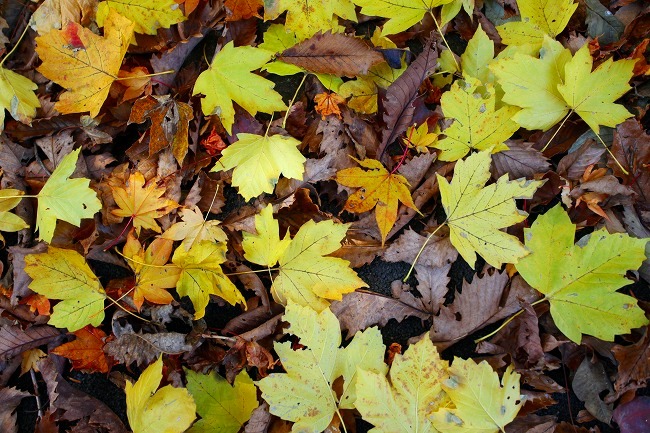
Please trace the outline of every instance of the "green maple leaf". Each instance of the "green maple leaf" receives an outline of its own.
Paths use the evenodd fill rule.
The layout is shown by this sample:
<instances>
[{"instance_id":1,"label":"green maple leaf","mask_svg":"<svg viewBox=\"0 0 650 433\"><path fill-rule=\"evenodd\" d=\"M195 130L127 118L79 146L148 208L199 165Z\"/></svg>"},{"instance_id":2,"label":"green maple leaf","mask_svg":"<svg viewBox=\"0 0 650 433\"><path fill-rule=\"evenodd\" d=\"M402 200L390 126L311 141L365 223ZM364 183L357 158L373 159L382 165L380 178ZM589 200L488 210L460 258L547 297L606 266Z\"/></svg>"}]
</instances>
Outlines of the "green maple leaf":
<instances>
[{"instance_id":1,"label":"green maple leaf","mask_svg":"<svg viewBox=\"0 0 650 433\"><path fill-rule=\"evenodd\" d=\"M582 334L589 334L606 341L613 341L616 335L627 333L633 328L649 324L645 314L637 305L636 299L615 291L631 282L624 277L627 270L636 270L645 259L645 246L649 239L636 239L622 233L610 234L603 228L592 233L574 245L575 226L559 204L538 218L530 229L525 229L526 246L532 253L518 262L516 266L520 274L532 287L541 292L550 303L550 311L556 325L568 338L579 344Z\"/></svg>"}]
</instances>

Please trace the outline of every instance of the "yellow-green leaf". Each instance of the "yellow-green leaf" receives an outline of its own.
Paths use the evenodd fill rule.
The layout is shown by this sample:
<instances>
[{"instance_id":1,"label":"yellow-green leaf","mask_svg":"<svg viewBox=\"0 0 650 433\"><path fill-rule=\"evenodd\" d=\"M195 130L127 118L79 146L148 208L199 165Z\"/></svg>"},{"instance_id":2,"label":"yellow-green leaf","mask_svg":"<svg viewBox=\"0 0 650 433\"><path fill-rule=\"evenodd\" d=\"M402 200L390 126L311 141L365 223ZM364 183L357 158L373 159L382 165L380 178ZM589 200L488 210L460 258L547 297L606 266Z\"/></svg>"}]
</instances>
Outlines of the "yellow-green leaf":
<instances>
[{"instance_id":1,"label":"yellow-green leaf","mask_svg":"<svg viewBox=\"0 0 650 433\"><path fill-rule=\"evenodd\" d=\"M261 67L274 56L271 52L250 46L234 47L232 40L224 46L215 56L209 68L200 74L195 83L193 95L201 93L206 96L201 100L202 111L206 115L218 115L228 133L232 135L232 127L235 115L233 101L253 115L259 111L271 114L275 111L287 109L279 93L273 91L274 83L250 72Z\"/></svg>"},{"instance_id":2,"label":"yellow-green leaf","mask_svg":"<svg viewBox=\"0 0 650 433\"><path fill-rule=\"evenodd\" d=\"M183 433L192 423L195 419L196 406L192 397L185 388L175 388L170 384L158 390L162 377L163 362L160 357L156 362L147 367L134 385L127 380L125 389L128 420L133 433Z\"/></svg>"},{"instance_id":3,"label":"yellow-green leaf","mask_svg":"<svg viewBox=\"0 0 650 433\"><path fill-rule=\"evenodd\" d=\"M238 187L240 194L247 200L258 196L264 192L272 193L281 174L288 178L302 180L305 158L297 148L301 142L290 136L283 136L278 134L271 136L263 136L246 133L237 134L238 141L223 150L221 158L215 166L214 171L226 171L234 168L232 179L232 185Z\"/></svg>"},{"instance_id":4,"label":"yellow-green leaf","mask_svg":"<svg viewBox=\"0 0 650 433\"><path fill-rule=\"evenodd\" d=\"M368 16L378 16L390 19L384 24L382 31L382 35L389 35L399 33L406 30L417 23L422 20L425 14L430 12L434 8L450 2L453 0L353 0L355 4L362 7L361 13Z\"/></svg>"},{"instance_id":5,"label":"yellow-green leaf","mask_svg":"<svg viewBox=\"0 0 650 433\"><path fill-rule=\"evenodd\" d=\"M80 178L70 179L69 177L74 172L81 147L66 155L61 161L38 194L38 211L36 221L36 227L39 231L39 238L49 243L52 239L56 225L57 218L79 227L82 218L92 218L102 207L95 191L89 187L90 180L86 178Z\"/></svg>"},{"instance_id":6,"label":"yellow-green leaf","mask_svg":"<svg viewBox=\"0 0 650 433\"><path fill-rule=\"evenodd\" d=\"M478 364L471 359L465 360L456 358L448 369L449 378L444 381L442 387L456 407L448 408L442 408L433 415L432 422L439 431L453 433L492 433L503 432L506 425L514 419L522 405L522 397L520 391L519 374L514 371L512 365L508 366L500 382L498 375L485 360Z\"/></svg>"},{"instance_id":7,"label":"yellow-green leaf","mask_svg":"<svg viewBox=\"0 0 650 433\"><path fill-rule=\"evenodd\" d=\"M356 15L354 4L349 0L265 0L264 17L265 21L276 19L279 15L287 11L285 25L288 30L294 32L300 40L307 39L320 31L324 32L328 30L337 30L337 16L347 20L356 21Z\"/></svg>"},{"instance_id":8,"label":"yellow-green leaf","mask_svg":"<svg viewBox=\"0 0 650 433\"><path fill-rule=\"evenodd\" d=\"M182 245L187 251L196 243L206 240L216 242L227 242L227 235L220 226L220 221L216 220L207 220L196 205L193 209L182 209L179 211L182 221L175 223L163 233L162 238L182 241Z\"/></svg>"},{"instance_id":9,"label":"yellow-green leaf","mask_svg":"<svg viewBox=\"0 0 650 433\"><path fill-rule=\"evenodd\" d=\"M486 150L491 148L493 153L509 149L504 143L508 139L519 129L519 125L510 119L518 112L519 108L508 105L496 110L496 101L493 86L486 84L484 93L480 93L478 89L482 83L475 78L467 77L464 82L460 80L456 80L449 91L443 94L441 100L442 109L445 117L454 119L452 125L443 131L445 138L438 141L434 146L442 151L438 159L445 161L454 161L463 157L473 149L480 150Z\"/></svg>"},{"instance_id":10,"label":"yellow-green leaf","mask_svg":"<svg viewBox=\"0 0 650 433\"><path fill-rule=\"evenodd\" d=\"M15 189L4 189L0 191L0 231L10 232L14 232L30 227L23 219L9 211L15 208L19 204L22 199L23 191ZM0 233L0 242L4 243L4 239Z\"/></svg>"},{"instance_id":11,"label":"yellow-green leaf","mask_svg":"<svg viewBox=\"0 0 650 433\"><path fill-rule=\"evenodd\" d=\"M23 123L30 124L31 120L36 114L36 109L41 106L39 101L34 92L38 86L29 79L10 70L0 67L0 134L4 128L5 109L11 114L14 119Z\"/></svg>"},{"instance_id":12,"label":"yellow-green leaf","mask_svg":"<svg viewBox=\"0 0 650 433\"><path fill-rule=\"evenodd\" d=\"M358 370L357 395L355 406L366 421L372 423L375 427L372 431L376 433L432 433L436 432L429 418L438 407L448 404L448 399L442 391L441 383L447 377L446 368L448 362L441 360L435 347L429 338L425 337L417 343L409 347L403 355L397 354L394 359L389 374L390 381L386 378L385 373L369 371L365 369Z\"/></svg>"},{"instance_id":13,"label":"yellow-green leaf","mask_svg":"<svg viewBox=\"0 0 650 433\"><path fill-rule=\"evenodd\" d=\"M99 26L102 27L110 9L115 10L135 23L134 31L143 34L156 35L158 28L168 28L172 25L184 21L185 17L176 0L107 0L99 3L97 10L96 19Z\"/></svg>"},{"instance_id":14,"label":"yellow-green leaf","mask_svg":"<svg viewBox=\"0 0 650 433\"><path fill-rule=\"evenodd\" d=\"M235 378L233 386L229 384L227 380L215 373L200 374L186 369L187 387L196 403L197 413L203 418L194 424L188 433L237 433L243 424L248 421L253 411L258 405L256 388L246 371L242 370Z\"/></svg>"},{"instance_id":15,"label":"yellow-green leaf","mask_svg":"<svg viewBox=\"0 0 650 433\"><path fill-rule=\"evenodd\" d=\"M46 253L36 254L30 254L25 257L25 272L34 280L29 284L30 289L50 299L62 300L54 308L49 321L50 325L61 328L67 328L71 332L78 330L89 324L99 326L104 318L104 301L106 296L99 280L88 266L84 258L77 251L57 248L50 246Z\"/></svg>"},{"instance_id":16,"label":"yellow-green leaf","mask_svg":"<svg viewBox=\"0 0 650 433\"><path fill-rule=\"evenodd\" d=\"M532 287L541 292L550 303L550 311L556 325L568 338L579 344L584 333L606 341L614 341L614 336L627 333L632 329L646 325L648 321L642 309L637 306L637 300L615 291L631 282L624 275L629 270L636 270L645 259L645 246L650 239L636 239L622 233L610 234L603 228L590 234L574 245L575 226L559 204L538 218L530 229L525 229L526 246L533 252L516 264L517 270Z\"/></svg>"},{"instance_id":17,"label":"yellow-green leaf","mask_svg":"<svg viewBox=\"0 0 650 433\"><path fill-rule=\"evenodd\" d=\"M229 279L224 275L220 265L226 261L226 243L217 243L209 241L196 242L188 252L182 246L176 249L171 261L182 270L176 287L179 296L188 296L192 301L195 311L195 321L205 316L205 309L209 301L211 294L217 295L232 305L239 303L245 304L245 300L241 293Z\"/></svg>"},{"instance_id":18,"label":"yellow-green leaf","mask_svg":"<svg viewBox=\"0 0 650 433\"><path fill-rule=\"evenodd\" d=\"M483 83L487 83L491 82L488 66L492 61L494 57L494 43L487 35L480 24L475 33L468 43L467 47L461 57L461 67L464 77L472 77L477 79Z\"/></svg>"},{"instance_id":19,"label":"yellow-green leaf","mask_svg":"<svg viewBox=\"0 0 650 433\"><path fill-rule=\"evenodd\" d=\"M496 183L484 187L485 182L490 179L491 152L487 150L472 155L456 163L453 179L450 184L443 176L437 175L443 206L447 216L446 222L450 229L450 240L469 265L474 267L477 252L491 265L498 268L504 263L515 263L529 253L517 238L500 230L522 221L528 214L517 209L515 199L530 198L545 181L531 181L524 179L509 181L507 173L499 178Z\"/></svg>"},{"instance_id":20,"label":"yellow-green leaf","mask_svg":"<svg viewBox=\"0 0 650 433\"><path fill-rule=\"evenodd\" d=\"M273 218L273 209L272 205L267 205L255 219L256 234L252 234L247 232L243 232L243 239L242 246L245 252L245 257L247 260L257 264L269 267L274 266L283 254L291 242L288 231L284 239L281 240L279 236L279 226L278 221Z\"/></svg>"}]
</instances>

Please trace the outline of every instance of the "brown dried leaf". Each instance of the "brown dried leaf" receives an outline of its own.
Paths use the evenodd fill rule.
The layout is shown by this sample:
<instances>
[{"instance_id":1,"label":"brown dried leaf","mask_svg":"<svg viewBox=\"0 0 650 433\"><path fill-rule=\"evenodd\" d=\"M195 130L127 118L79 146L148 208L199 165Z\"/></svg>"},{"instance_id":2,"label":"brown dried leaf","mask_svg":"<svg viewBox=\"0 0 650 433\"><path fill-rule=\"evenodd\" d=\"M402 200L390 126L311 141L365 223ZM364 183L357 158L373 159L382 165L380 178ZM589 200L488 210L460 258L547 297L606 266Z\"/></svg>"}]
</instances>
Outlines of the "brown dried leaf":
<instances>
[{"instance_id":1,"label":"brown dried leaf","mask_svg":"<svg viewBox=\"0 0 650 433\"><path fill-rule=\"evenodd\" d=\"M631 186L639 196L639 204L646 209L650 208L650 135L646 134L641 124L636 119L630 119L618 126L614 134L614 141L611 149L613 154L619 162L628 172L628 175L624 173L610 155L608 161L608 166L613 170L615 175L623 180L625 184Z\"/></svg>"},{"instance_id":2,"label":"brown dried leaf","mask_svg":"<svg viewBox=\"0 0 650 433\"><path fill-rule=\"evenodd\" d=\"M598 143L591 139L587 139L579 148L563 157L558 164L557 173L561 176L570 180L576 180L581 178L587 167L598 162L606 150L600 143Z\"/></svg>"},{"instance_id":3,"label":"brown dried leaf","mask_svg":"<svg viewBox=\"0 0 650 433\"><path fill-rule=\"evenodd\" d=\"M534 143L526 143L521 141L509 140L506 143L510 149L492 155L492 162L491 171L494 178L498 178L507 173L511 180L522 178L532 179L536 173L544 173L549 170L551 166L547 158L540 152L532 147Z\"/></svg>"},{"instance_id":4,"label":"brown dried leaf","mask_svg":"<svg viewBox=\"0 0 650 433\"><path fill-rule=\"evenodd\" d=\"M50 326L33 326L23 330L19 325L11 326L5 325L0 328L0 360L7 360L18 355L27 350L46 344L63 334L57 329Z\"/></svg>"},{"instance_id":5,"label":"brown dried leaf","mask_svg":"<svg viewBox=\"0 0 650 433\"><path fill-rule=\"evenodd\" d=\"M11 387L0 388L0 430L4 433L16 433L18 430L17 417L14 412L17 408L23 398L30 396L30 394Z\"/></svg>"},{"instance_id":6,"label":"brown dried leaf","mask_svg":"<svg viewBox=\"0 0 650 433\"><path fill-rule=\"evenodd\" d=\"M641 388L646 386L650 377L650 333L646 327L642 338L633 345L627 346L616 345L611 349L618 363L618 373L614 385L616 399L624 393L630 390Z\"/></svg>"},{"instance_id":7,"label":"brown dried leaf","mask_svg":"<svg viewBox=\"0 0 650 433\"><path fill-rule=\"evenodd\" d=\"M408 229L394 242L386 250L383 255L383 259L388 262L397 262L401 261L412 264L427 238L418 234L411 229ZM458 252L451 244L448 237L433 236L426 245L422 251L417 263L421 266L436 267L440 267L455 261L458 256Z\"/></svg>"},{"instance_id":8,"label":"brown dried leaf","mask_svg":"<svg viewBox=\"0 0 650 433\"><path fill-rule=\"evenodd\" d=\"M148 364L158 357L161 353L170 354L179 354L191 351L194 347L186 342L186 335L174 332L163 332L151 334L145 334L130 332L118 336L115 340L106 343L104 347L104 351L119 362L128 365L135 362L139 366Z\"/></svg>"}]
</instances>

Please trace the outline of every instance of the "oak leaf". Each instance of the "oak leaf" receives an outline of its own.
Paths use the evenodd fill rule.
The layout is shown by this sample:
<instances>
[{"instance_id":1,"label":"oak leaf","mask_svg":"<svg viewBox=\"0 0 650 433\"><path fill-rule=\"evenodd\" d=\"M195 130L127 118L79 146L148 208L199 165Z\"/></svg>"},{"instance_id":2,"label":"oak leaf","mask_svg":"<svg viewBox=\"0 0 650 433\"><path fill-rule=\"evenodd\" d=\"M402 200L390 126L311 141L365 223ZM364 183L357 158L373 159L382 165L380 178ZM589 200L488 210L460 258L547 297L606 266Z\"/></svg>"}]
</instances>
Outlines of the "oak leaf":
<instances>
[{"instance_id":1,"label":"oak leaf","mask_svg":"<svg viewBox=\"0 0 650 433\"><path fill-rule=\"evenodd\" d=\"M382 34L386 36L402 32L419 22L423 19L424 15L431 12L433 8L452 2L452 0L353 0L356 5L361 6L361 13L368 16L381 16L389 19L384 25L382 29Z\"/></svg>"},{"instance_id":2,"label":"oak leaf","mask_svg":"<svg viewBox=\"0 0 650 433\"><path fill-rule=\"evenodd\" d=\"M515 372L512 365L508 366L500 382L497 374L485 360L477 364L473 359L464 360L457 357L448 369L449 378L442 382L442 387L453 403L453 407L440 408L432 417L433 425L440 431L454 433L462 433L479 432L492 433L503 432L506 425L514 419L522 405L523 397L520 393L519 374Z\"/></svg>"},{"instance_id":3,"label":"oak leaf","mask_svg":"<svg viewBox=\"0 0 650 433\"><path fill-rule=\"evenodd\" d=\"M310 308L289 302L283 320L291 324L287 332L298 336L301 345L306 347L301 350L293 350L291 342L275 343L274 347L287 373L273 373L257 382L263 397L269 404L271 413L283 419L295 422L293 431L316 433L323 431L330 423L340 407L352 408L357 394L362 392L358 384L358 368L362 368L382 376L386 373L387 368L383 361L384 347L378 328L373 328L357 333L349 346L344 349L340 348L341 340L340 327L335 315L327 308L319 313ZM343 375L342 395L340 399L332 388L334 381Z\"/></svg>"},{"instance_id":4,"label":"oak leaf","mask_svg":"<svg viewBox=\"0 0 650 433\"><path fill-rule=\"evenodd\" d=\"M336 29L337 23L335 16L348 20L357 22L354 4L351 0L265 0L264 21L273 20L285 11L287 12L285 24L286 28L296 34L301 41L308 38L321 31Z\"/></svg>"},{"instance_id":5,"label":"oak leaf","mask_svg":"<svg viewBox=\"0 0 650 433\"><path fill-rule=\"evenodd\" d=\"M216 220L206 220L197 205L192 209L182 209L179 211L182 221L175 223L163 233L162 238L171 240L182 241L181 245L187 250L200 241L227 242L227 236L220 226L220 221Z\"/></svg>"},{"instance_id":6,"label":"oak leaf","mask_svg":"<svg viewBox=\"0 0 650 433\"><path fill-rule=\"evenodd\" d=\"M648 320L634 298L615 291L629 283L624 274L629 270L636 270L645 259L645 247L649 239L635 239L626 234L609 234L604 228L594 232L574 245L575 226L559 204L539 217L530 229L525 229L526 246L533 252L515 265L521 275L532 287L541 292L550 303L550 312L558 329L573 341L579 344L583 334L592 335L602 340L614 341L614 336L627 333L632 329L648 324Z\"/></svg>"},{"instance_id":7,"label":"oak leaf","mask_svg":"<svg viewBox=\"0 0 650 433\"><path fill-rule=\"evenodd\" d=\"M73 368L79 370L86 370L91 372L108 373L110 367L109 362L103 349L107 336L101 329L87 326L74 332L76 339L55 348L50 352L71 359Z\"/></svg>"},{"instance_id":8,"label":"oak leaf","mask_svg":"<svg viewBox=\"0 0 650 433\"><path fill-rule=\"evenodd\" d=\"M15 189L2 189L0 192L0 231L11 232L16 232L29 227L29 225L21 218L17 215L10 212L9 211L16 207L20 202L22 198L21 197L24 193L23 191ZM0 242L3 243L5 242L4 238L0 233Z\"/></svg>"},{"instance_id":9,"label":"oak leaf","mask_svg":"<svg viewBox=\"0 0 650 433\"><path fill-rule=\"evenodd\" d=\"M139 172L131 174L125 186L111 186L113 197L119 208L111 211L112 214L119 217L128 217L132 219L133 226L138 234L142 228L152 230L159 234L161 230L155 219L168 214L179 205L172 200L161 197L166 191L164 187L158 187L157 182L155 178L146 183L143 174Z\"/></svg>"},{"instance_id":10,"label":"oak leaf","mask_svg":"<svg viewBox=\"0 0 650 433\"><path fill-rule=\"evenodd\" d=\"M472 155L456 163L451 184L443 177L437 174L443 206L447 216L447 223L450 229L450 240L469 265L474 266L477 252L491 265L498 268L504 263L514 263L529 253L517 238L499 230L524 220L528 214L517 209L515 199L530 198L545 181L531 181L524 179L509 181L506 174L498 179L496 183L483 187L490 177L490 149Z\"/></svg>"},{"instance_id":11,"label":"oak leaf","mask_svg":"<svg viewBox=\"0 0 650 433\"><path fill-rule=\"evenodd\" d=\"M25 272L33 279L28 288L48 298L62 300L55 306L49 321L50 325L61 328L67 328L71 333L88 325L99 326L104 318L104 302L106 296L99 280L91 270L83 257L77 251L57 248L50 246L45 254L30 254L25 257Z\"/></svg>"},{"instance_id":12,"label":"oak leaf","mask_svg":"<svg viewBox=\"0 0 650 433\"><path fill-rule=\"evenodd\" d=\"M402 175L389 173L379 161L372 159L358 160L354 158L361 167L355 167L338 171L335 179L339 184L349 187L356 187L361 188L348 197L344 209L351 212L358 213L366 212L375 208L375 216L382 238L382 245L384 244L386 237L396 221L399 202L417 211L409 190L409 183Z\"/></svg>"},{"instance_id":13,"label":"oak leaf","mask_svg":"<svg viewBox=\"0 0 650 433\"><path fill-rule=\"evenodd\" d=\"M82 218L92 218L96 212L103 209L95 191L89 187L90 180L86 178L69 179L74 171L81 149L80 148L66 155L58 165L37 196L38 200L38 210L36 222L36 227L39 231L39 238L49 243L52 239L56 225L57 218L79 227Z\"/></svg>"},{"instance_id":14,"label":"oak leaf","mask_svg":"<svg viewBox=\"0 0 650 433\"><path fill-rule=\"evenodd\" d=\"M195 244L187 251L181 246L175 250L172 260L173 264L180 268L181 272L176 287L179 296L187 296L191 299L195 310L194 319L197 320L203 317L211 294L217 295L232 305L239 303L245 304L245 300L241 293L224 273L220 265L226 261L226 244L221 242L202 241Z\"/></svg>"},{"instance_id":15,"label":"oak leaf","mask_svg":"<svg viewBox=\"0 0 650 433\"><path fill-rule=\"evenodd\" d=\"M68 22L66 29L54 30L36 38L36 51L43 62L37 69L47 78L69 90L61 94L55 108L62 113L90 112L91 117L97 116L109 92L111 85L118 77L120 67L131 40L134 25L130 20L111 10L107 15L104 28L104 38L73 22Z\"/></svg>"},{"instance_id":16,"label":"oak leaf","mask_svg":"<svg viewBox=\"0 0 650 433\"><path fill-rule=\"evenodd\" d=\"M36 111L41 105L34 91L38 86L29 79L10 70L3 68L0 62L0 132L4 130L5 110L9 111L13 118L23 123L30 124L32 118L36 115Z\"/></svg>"},{"instance_id":17,"label":"oak leaf","mask_svg":"<svg viewBox=\"0 0 650 433\"><path fill-rule=\"evenodd\" d=\"M128 420L133 433L182 433L190 426L195 419L196 406L191 396L185 388L176 388L171 385L158 389L163 377L162 373L163 365L162 358L160 358L145 369L135 384L127 381L125 389Z\"/></svg>"},{"instance_id":18,"label":"oak leaf","mask_svg":"<svg viewBox=\"0 0 650 433\"><path fill-rule=\"evenodd\" d=\"M516 0L522 21L515 21L506 23L497 27L497 30L502 39L503 44L508 45L520 45L531 44L539 48L542 46L545 35L549 37L554 38L563 31L578 6L573 0Z\"/></svg>"},{"instance_id":19,"label":"oak leaf","mask_svg":"<svg viewBox=\"0 0 650 433\"><path fill-rule=\"evenodd\" d=\"M196 402L197 412L201 417L187 433L238 433L242 425L248 421L253 411L258 405L256 388L246 371L242 370L235 378L232 387L226 379L215 373L207 374L201 374L191 371L186 371L187 383L187 388Z\"/></svg>"},{"instance_id":20,"label":"oak leaf","mask_svg":"<svg viewBox=\"0 0 650 433\"><path fill-rule=\"evenodd\" d=\"M173 240L158 237L145 249L136 237L130 231L123 249L123 255L127 258L127 262L136 274L133 295L133 299L136 309L140 310L145 299L153 304L170 304L174 298L166 289L175 288L179 279L180 269L171 264L167 264L173 248Z\"/></svg>"},{"instance_id":21,"label":"oak leaf","mask_svg":"<svg viewBox=\"0 0 650 433\"><path fill-rule=\"evenodd\" d=\"M201 100L202 111L206 115L217 114L226 130L231 135L235 113L233 100L253 116L259 111L271 114L275 111L287 109L279 93L273 90L274 83L250 72L267 63L274 56L271 52L250 46L234 47L232 40L224 46L214 57L208 69L200 74L195 83L193 91L193 96L200 93L206 96Z\"/></svg>"},{"instance_id":22,"label":"oak leaf","mask_svg":"<svg viewBox=\"0 0 650 433\"><path fill-rule=\"evenodd\" d=\"M368 287L349 266L349 262L339 258L325 256L340 248L340 243L347 231L348 224L336 224L330 220L316 223L312 220L302 225L293 239L289 242L288 237L281 241L279 237L278 221L273 219L272 209L270 205L254 218L257 234L244 233L244 241L243 246L246 258L254 263L270 267L279 262L279 275L274 279L271 291L276 301L285 305L290 301L321 311L329 306L329 300L340 300L343 294L352 292L359 287Z\"/></svg>"},{"instance_id":23,"label":"oak leaf","mask_svg":"<svg viewBox=\"0 0 650 433\"><path fill-rule=\"evenodd\" d=\"M96 18L97 22L100 27L105 26L110 16L112 10L128 18L134 23L134 27L133 31L144 34L156 35L158 28L167 28L186 19L175 0L107 0L99 3L97 10Z\"/></svg>"},{"instance_id":24,"label":"oak leaf","mask_svg":"<svg viewBox=\"0 0 650 433\"><path fill-rule=\"evenodd\" d=\"M442 391L441 383L447 376L446 370L448 363L440 358L435 347L427 337L409 347L403 355L399 354L395 355L387 380L385 373L369 371L361 368L358 372L357 395L355 406L365 420L376 426L372 431L378 433L392 433L396 432L415 433L432 433L436 432L429 418L439 407L447 405L449 400Z\"/></svg>"},{"instance_id":25,"label":"oak leaf","mask_svg":"<svg viewBox=\"0 0 650 433\"><path fill-rule=\"evenodd\" d=\"M511 119L520 109L509 105L496 109L496 99L493 87L489 84L485 84L485 92L478 92L481 82L476 79L467 77L464 82L457 80L453 83L451 89L443 94L441 100L442 109L446 118L453 118L454 122L448 128L443 131L445 138L439 140L435 147L441 150L439 159L445 161L454 161L463 157L473 149L484 150L491 148L494 153L509 149L504 143L508 139L519 129L519 125Z\"/></svg>"}]
</instances>

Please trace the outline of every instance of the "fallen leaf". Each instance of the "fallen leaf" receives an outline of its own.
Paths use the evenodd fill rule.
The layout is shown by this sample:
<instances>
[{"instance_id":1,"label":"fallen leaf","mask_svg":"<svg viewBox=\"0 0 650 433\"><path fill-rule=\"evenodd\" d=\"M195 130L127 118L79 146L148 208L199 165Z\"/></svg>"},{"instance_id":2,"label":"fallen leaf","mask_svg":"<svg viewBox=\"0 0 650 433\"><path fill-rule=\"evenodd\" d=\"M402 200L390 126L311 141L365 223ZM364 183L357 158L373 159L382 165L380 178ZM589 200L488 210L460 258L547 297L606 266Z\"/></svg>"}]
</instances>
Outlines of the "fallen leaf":
<instances>
[{"instance_id":1,"label":"fallen leaf","mask_svg":"<svg viewBox=\"0 0 650 433\"><path fill-rule=\"evenodd\" d=\"M564 30L578 6L573 0L517 0L517 5L519 9L521 20L506 23L497 27L497 29L504 45L522 45L529 44L533 45L537 48L541 48L545 35L554 38Z\"/></svg>"},{"instance_id":2,"label":"fallen leaf","mask_svg":"<svg viewBox=\"0 0 650 433\"><path fill-rule=\"evenodd\" d=\"M4 131L5 110L9 111L14 119L23 123L27 124L31 123L32 118L36 116L36 111L41 105L34 91L38 86L29 79L10 70L4 68L0 66L0 132Z\"/></svg>"},{"instance_id":3,"label":"fallen leaf","mask_svg":"<svg viewBox=\"0 0 650 433\"><path fill-rule=\"evenodd\" d=\"M175 1L173 0L140 0L136 2L132 0L106 0L99 3L97 7L96 19L97 23L100 27L105 27L110 20L111 10L118 12L121 15L129 18L134 23L133 31L145 34L155 35L158 28L168 28L172 25L184 21L185 17Z\"/></svg>"},{"instance_id":4,"label":"fallen leaf","mask_svg":"<svg viewBox=\"0 0 650 433\"><path fill-rule=\"evenodd\" d=\"M351 0L326 0L322 1L306 0L269 0L265 1L264 16L264 21L273 20L286 11L286 18L285 25L287 29L295 33L301 41L321 31L331 30L336 21L335 15L344 19L357 22L354 4Z\"/></svg>"},{"instance_id":5,"label":"fallen leaf","mask_svg":"<svg viewBox=\"0 0 650 433\"><path fill-rule=\"evenodd\" d=\"M39 6L33 14L30 23L31 27L41 35L53 30L62 29L69 21L83 25L87 25L94 16L98 0L44 0Z\"/></svg>"},{"instance_id":6,"label":"fallen leaf","mask_svg":"<svg viewBox=\"0 0 650 433\"><path fill-rule=\"evenodd\" d=\"M361 13L368 16L379 16L389 18L382 28L382 35L386 36L403 32L422 20L425 14L429 13L435 8L450 2L453 0L353 0L356 5L361 6Z\"/></svg>"},{"instance_id":7,"label":"fallen leaf","mask_svg":"<svg viewBox=\"0 0 650 433\"><path fill-rule=\"evenodd\" d=\"M11 232L16 232L24 229L30 227L23 219L9 211L15 208L19 204L22 199L21 197L25 192L15 189L2 189L0 192L0 231ZM0 242L4 243L5 242L4 238L0 233Z\"/></svg>"},{"instance_id":8,"label":"fallen leaf","mask_svg":"<svg viewBox=\"0 0 650 433\"><path fill-rule=\"evenodd\" d=\"M31 396L31 394L12 387L3 387L0 391L0 429L6 433L17 433L18 429L17 416L16 411L23 398Z\"/></svg>"},{"instance_id":9,"label":"fallen leaf","mask_svg":"<svg viewBox=\"0 0 650 433\"><path fill-rule=\"evenodd\" d=\"M29 327L23 330L19 325L3 325L0 329L0 360L6 361L18 355L27 350L43 345L47 344L61 335L62 332L51 326L38 325Z\"/></svg>"},{"instance_id":10,"label":"fallen leaf","mask_svg":"<svg viewBox=\"0 0 650 433\"><path fill-rule=\"evenodd\" d=\"M34 372L39 372L38 363L39 361L47 356L47 354L41 350L37 348L33 348L26 351L22 353L21 370L21 375L23 375L31 370L34 370Z\"/></svg>"},{"instance_id":11,"label":"fallen leaf","mask_svg":"<svg viewBox=\"0 0 650 433\"><path fill-rule=\"evenodd\" d=\"M72 367L75 369L93 372L108 373L110 368L109 361L104 353L103 349L107 335L101 329L87 326L74 332L76 338L73 342L66 343L55 348L50 352L70 359L72 362Z\"/></svg>"},{"instance_id":12,"label":"fallen leaf","mask_svg":"<svg viewBox=\"0 0 650 433\"><path fill-rule=\"evenodd\" d=\"M259 14L259 10L264 7L264 0L225 0L225 6L228 12L227 21L238 21L248 19L253 17L262 18Z\"/></svg>"},{"instance_id":13,"label":"fallen leaf","mask_svg":"<svg viewBox=\"0 0 650 433\"><path fill-rule=\"evenodd\" d=\"M220 221L216 220L206 220L197 205L192 209L182 209L179 211L182 221L175 223L163 233L162 238L171 240L182 241L181 245L188 251L192 246L202 241L227 242L227 235L220 226Z\"/></svg>"}]
</instances>

